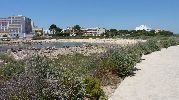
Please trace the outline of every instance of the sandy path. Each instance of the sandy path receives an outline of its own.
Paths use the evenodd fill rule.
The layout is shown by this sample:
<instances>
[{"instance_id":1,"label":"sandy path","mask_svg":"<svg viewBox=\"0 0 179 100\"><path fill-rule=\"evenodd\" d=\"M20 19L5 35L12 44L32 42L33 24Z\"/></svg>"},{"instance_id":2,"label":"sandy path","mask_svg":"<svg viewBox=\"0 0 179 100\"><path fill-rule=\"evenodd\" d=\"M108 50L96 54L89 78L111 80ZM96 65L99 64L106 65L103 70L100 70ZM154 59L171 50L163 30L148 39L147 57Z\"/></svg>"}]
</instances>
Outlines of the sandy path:
<instances>
[{"instance_id":1,"label":"sandy path","mask_svg":"<svg viewBox=\"0 0 179 100\"><path fill-rule=\"evenodd\" d=\"M162 51L160 52L155 52L149 55L143 56L144 59L147 59L138 64L137 63L137 68L142 69L138 71L137 71L135 76L133 77L127 77L117 89L113 95L109 100L179 100L179 46L174 46L176 47L171 47L167 49L162 49Z\"/></svg>"}]
</instances>

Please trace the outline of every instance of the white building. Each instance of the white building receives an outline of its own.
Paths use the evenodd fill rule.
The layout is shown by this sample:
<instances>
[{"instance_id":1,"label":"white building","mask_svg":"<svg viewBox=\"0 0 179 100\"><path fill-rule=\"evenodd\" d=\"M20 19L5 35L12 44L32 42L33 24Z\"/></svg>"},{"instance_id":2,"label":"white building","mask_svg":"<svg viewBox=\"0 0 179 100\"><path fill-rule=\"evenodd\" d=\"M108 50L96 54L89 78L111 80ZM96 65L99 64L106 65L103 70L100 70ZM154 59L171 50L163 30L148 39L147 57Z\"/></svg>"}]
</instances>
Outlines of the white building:
<instances>
[{"instance_id":1,"label":"white building","mask_svg":"<svg viewBox=\"0 0 179 100\"><path fill-rule=\"evenodd\" d=\"M51 34L50 30L48 29L44 30L43 29L44 34Z\"/></svg>"},{"instance_id":2,"label":"white building","mask_svg":"<svg viewBox=\"0 0 179 100\"><path fill-rule=\"evenodd\" d=\"M0 37L2 33L2 35L9 35L9 37L14 38L22 38L26 37L26 35L30 34L31 31L32 33L31 19L27 17L20 15L16 15L18 16L11 16L4 18L0 18Z\"/></svg>"},{"instance_id":3,"label":"white building","mask_svg":"<svg viewBox=\"0 0 179 100\"><path fill-rule=\"evenodd\" d=\"M101 28L97 27L95 28L89 28L83 29L85 33L83 34L87 36L90 35L95 36L99 36L107 31L106 30L105 28Z\"/></svg>"},{"instance_id":4,"label":"white building","mask_svg":"<svg viewBox=\"0 0 179 100\"><path fill-rule=\"evenodd\" d=\"M136 31L140 30L151 31L151 28L150 28L145 25L141 25L141 26L135 28Z\"/></svg>"},{"instance_id":5,"label":"white building","mask_svg":"<svg viewBox=\"0 0 179 100\"><path fill-rule=\"evenodd\" d=\"M82 33L83 36L99 36L107 31L106 30L105 28L101 28L97 27L95 28L81 28L80 33ZM70 36L76 36L76 31L72 28L74 27L68 27L67 29L63 29L62 32L65 33L70 33Z\"/></svg>"},{"instance_id":6,"label":"white building","mask_svg":"<svg viewBox=\"0 0 179 100\"><path fill-rule=\"evenodd\" d=\"M158 33L164 30L159 29L155 29L155 33Z\"/></svg>"}]
</instances>

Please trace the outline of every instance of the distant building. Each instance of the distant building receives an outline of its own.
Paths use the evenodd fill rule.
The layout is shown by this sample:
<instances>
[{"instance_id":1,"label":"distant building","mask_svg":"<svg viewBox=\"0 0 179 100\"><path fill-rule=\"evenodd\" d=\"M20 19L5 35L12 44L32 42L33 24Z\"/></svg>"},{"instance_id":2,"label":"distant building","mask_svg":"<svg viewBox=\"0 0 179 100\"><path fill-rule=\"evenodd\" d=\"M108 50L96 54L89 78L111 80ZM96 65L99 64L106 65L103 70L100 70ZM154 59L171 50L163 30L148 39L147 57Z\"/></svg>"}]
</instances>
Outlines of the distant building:
<instances>
[{"instance_id":1,"label":"distant building","mask_svg":"<svg viewBox=\"0 0 179 100\"><path fill-rule=\"evenodd\" d=\"M72 28L74 27L67 27L67 28L62 30L63 33L75 34L76 33L74 29Z\"/></svg>"},{"instance_id":2,"label":"distant building","mask_svg":"<svg viewBox=\"0 0 179 100\"><path fill-rule=\"evenodd\" d=\"M30 34L32 31L31 19L21 15L17 15L19 16L12 16L5 18L0 18L0 36L5 35L3 34L7 34L9 38L10 37L14 38L17 37L26 37L26 35Z\"/></svg>"},{"instance_id":3,"label":"distant building","mask_svg":"<svg viewBox=\"0 0 179 100\"><path fill-rule=\"evenodd\" d=\"M140 30L151 31L151 28L150 28L145 25L141 25L141 26L135 28L136 31Z\"/></svg>"},{"instance_id":4,"label":"distant building","mask_svg":"<svg viewBox=\"0 0 179 100\"><path fill-rule=\"evenodd\" d=\"M158 33L164 30L159 29L155 29L155 33Z\"/></svg>"},{"instance_id":5,"label":"distant building","mask_svg":"<svg viewBox=\"0 0 179 100\"><path fill-rule=\"evenodd\" d=\"M106 29L104 28L100 28L96 27L98 28L88 28L84 29L84 35L87 36L102 36L100 35L106 32Z\"/></svg>"},{"instance_id":6,"label":"distant building","mask_svg":"<svg viewBox=\"0 0 179 100\"><path fill-rule=\"evenodd\" d=\"M99 36L107 31L106 30L105 28L101 28L95 27L97 28L81 28L80 33L84 36ZM70 36L76 36L76 33L79 33L77 32L72 28L74 27L68 27L67 29L63 29L62 32L66 33L70 33Z\"/></svg>"},{"instance_id":7,"label":"distant building","mask_svg":"<svg viewBox=\"0 0 179 100\"><path fill-rule=\"evenodd\" d=\"M32 33L34 34L43 35L43 31L44 33L43 28L35 27L33 28L32 29Z\"/></svg>"},{"instance_id":8,"label":"distant building","mask_svg":"<svg viewBox=\"0 0 179 100\"><path fill-rule=\"evenodd\" d=\"M43 34L49 35L47 34L51 34L50 30L49 29L42 31L45 33Z\"/></svg>"}]
</instances>

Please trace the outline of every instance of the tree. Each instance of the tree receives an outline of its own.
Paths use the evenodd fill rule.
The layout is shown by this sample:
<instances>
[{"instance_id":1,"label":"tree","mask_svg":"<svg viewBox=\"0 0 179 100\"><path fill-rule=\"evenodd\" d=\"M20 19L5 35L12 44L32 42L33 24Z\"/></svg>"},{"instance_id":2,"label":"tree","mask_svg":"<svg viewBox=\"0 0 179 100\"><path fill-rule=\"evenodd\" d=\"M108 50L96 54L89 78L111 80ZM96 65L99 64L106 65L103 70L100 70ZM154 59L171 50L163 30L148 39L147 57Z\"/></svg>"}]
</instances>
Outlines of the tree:
<instances>
[{"instance_id":1,"label":"tree","mask_svg":"<svg viewBox=\"0 0 179 100\"><path fill-rule=\"evenodd\" d=\"M117 33L119 31L116 29L110 29L110 32Z\"/></svg>"},{"instance_id":2,"label":"tree","mask_svg":"<svg viewBox=\"0 0 179 100\"><path fill-rule=\"evenodd\" d=\"M72 28L75 30L78 31L82 30L81 29L80 25L76 25Z\"/></svg>"},{"instance_id":3,"label":"tree","mask_svg":"<svg viewBox=\"0 0 179 100\"><path fill-rule=\"evenodd\" d=\"M61 33L62 31L62 29L58 27L55 29L57 33Z\"/></svg>"},{"instance_id":4,"label":"tree","mask_svg":"<svg viewBox=\"0 0 179 100\"><path fill-rule=\"evenodd\" d=\"M54 24L52 24L49 29L53 34L54 34L57 28L58 27Z\"/></svg>"},{"instance_id":5,"label":"tree","mask_svg":"<svg viewBox=\"0 0 179 100\"><path fill-rule=\"evenodd\" d=\"M77 35L82 35L81 29L80 25L75 25L73 28L73 32Z\"/></svg>"},{"instance_id":6,"label":"tree","mask_svg":"<svg viewBox=\"0 0 179 100\"><path fill-rule=\"evenodd\" d=\"M166 36L170 36L174 35L174 33L169 31L163 31L165 30L158 32L159 35Z\"/></svg>"}]
</instances>

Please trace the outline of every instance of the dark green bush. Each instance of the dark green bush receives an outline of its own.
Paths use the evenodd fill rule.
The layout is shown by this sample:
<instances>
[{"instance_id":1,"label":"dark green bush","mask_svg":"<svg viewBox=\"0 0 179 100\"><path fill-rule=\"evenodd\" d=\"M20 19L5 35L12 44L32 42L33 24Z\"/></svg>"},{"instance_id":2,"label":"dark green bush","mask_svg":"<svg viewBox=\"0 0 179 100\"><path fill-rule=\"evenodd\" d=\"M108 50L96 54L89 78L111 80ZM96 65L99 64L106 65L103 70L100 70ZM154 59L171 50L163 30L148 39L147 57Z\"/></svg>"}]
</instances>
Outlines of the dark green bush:
<instances>
[{"instance_id":1,"label":"dark green bush","mask_svg":"<svg viewBox=\"0 0 179 100\"><path fill-rule=\"evenodd\" d=\"M161 45L162 48L166 48L170 47L170 44L168 40L162 40L164 41L160 41Z\"/></svg>"},{"instance_id":2,"label":"dark green bush","mask_svg":"<svg viewBox=\"0 0 179 100\"><path fill-rule=\"evenodd\" d=\"M152 53L152 51L147 44L148 43L139 43L138 46L141 50L141 52L145 55Z\"/></svg>"},{"instance_id":3,"label":"dark green bush","mask_svg":"<svg viewBox=\"0 0 179 100\"><path fill-rule=\"evenodd\" d=\"M92 77L86 77L83 81L82 83L85 84L86 96L94 100L99 100L99 98L104 96L104 93L102 89L101 88L100 82L96 79Z\"/></svg>"},{"instance_id":4,"label":"dark green bush","mask_svg":"<svg viewBox=\"0 0 179 100\"><path fill-rule=\"evenodd\" d=\"M177 38L173 37L169 37L171 38L163 38L159 40L159 42L161 46L161 48L168 48L168 47L177 45L179 43Z\"/></svg>"},{"instance_id":5,"label":"dark green bush","mask_svg":"<svg viewBox=\"0 0 179 100\"><path fill-rule=\"evenodd\" d=\"M162 39L158 38L160 39L149 39L147 42L143 43L139 43L135 45L130 46L122 47L112 50L112 52L108 53L102 60L100 66L105 69L107 70L111 70L116 71L118 72L119 76L127 76L131 74L135 68L134 67L136 64L137 63L141 61L141 58L143 54L149 54L155 51L160 51L162 47L169 48L167 47L175 45L177 44L176 40L172 38L168 38Z\"/></svg>"},{"instance_id":6,"label":"dark green bush","mask_svg":"<svg viewBox=\"0 0 179 100\"><path fill-rule=\"evenodd\" d=\"M148 48L152 51L150 52L159 51L161 50L160 45L157 40L153 39L150 39L150 41L149 39L145 45L149 47Z\"/></svg>"},{"instance_id":7,"label":"dark green bush","mask_svg":"<svg viewBox=\"0 0 179 100\"><path fill-rule=\"evenodd\" d=\"M16 60L12 58L14 57L9 56L6 54L0 54L0 59L4 61L3 62L0 66L0 78L3 79L7 80L13 77L14 76L24 72L25 70L24 62L20 60L21 61L16 61Z\"/></svg>"},{"instance_id":8,"label":"dark green bush","mask_svg":"<svg viewBox=\"0 0 179 100\"><path fill-rule=\"evenodd\" d=\"M138 44L136 45L126 47L125 51L126 49L126 53L127 51L129 55L130 55L134 62L138 62L137 63L141 61L142 53L143 55L142 48L140 48L140 46Z\"/></svg>"},{"instance_id":9,"label":"dark green bush","mask_svg":"<svg viewBox=\"0 0 179 100\"><path fill-rule=\"evenodd\" d=\"M6 62L4 63L15 61L15 59L12 59L14 58L6 54L2 53L0 53L0 59L4 61L2 62Z\"/></svg>"},{"instance_id":10,"label":"dark green bush","mask_svg":"<svg viewBox=\"0 0 179 100\"><path fill-rule=\"evenodd\" d=\"M63 99L72 100L83 99L84 97L85 91L84 86L81 82L80 78L79 78L74 75L76 73L72 73L67 70L65 70L64 66L58 67L56 66L57 64L53 62L53 60L43 57L38 56L34 56L27 60L24 60L24 66L20 66L19 61L15 62L9 62L2 67L1 66L0 72L2 72L1 76L9 78L8 79L8 81L4 81L3 85L0 82L0 88L4 90L5 91L0 91L0 99L3 98L19 98L17 99L27 98L32 99L30 98L43 99Z\"/></svg>"},{"instance_id":11,"label":"dark green bush","mask_svg":"<svg viewBox=\"0 0 179 100\"><path fill-rule=\"evenodd\" d=\"M157 42L157 39L149 39L151 40L146 41L148 42L142 43L137 44L138 47L144 55L150 54L151 53L155 51L160 51L161 49L161 44L158 40Z\"/></svg>"},{"instance_id":12,"label":"dark green bush","mask_svg":"<svg viewBox=\"0 0 179 100\"><path fill-rule=\"evenodd\" d=\"M102 60L101 65L103 68L111 70L117 71L117 73L121 76L125 76L130 75L130 74L133 70L134 69L134 65L139 61L141 54L138 52L130 50L128 49L134 48L136 47L120 47L122 48L118 48L113 51L108 57Z\"/></svg>"},{"instance_id":13,"label":"dark green bush","mask_svg":"<svg viewBox=\"0 0 179 100\"><path fill-rule=\"evenodd\" d=\"M177 45L177 40L174 38L169 38L170 46L174 46Z\"/></svg>"},{"instance_id":14,"label":"dark green bush","mask_svg":"<svg viewBox=\"0 0 179 100\"><path fill-rule=\"evenodd\" d=\"M1 77L2 75L4 79L9 79L16 75L17 75L24 72L25 70L25 66L24 68L23 63L19 62L8 62L8 63L3 65L2 67L1 65L0 71Z\"/></svg>"}]
</instances>

